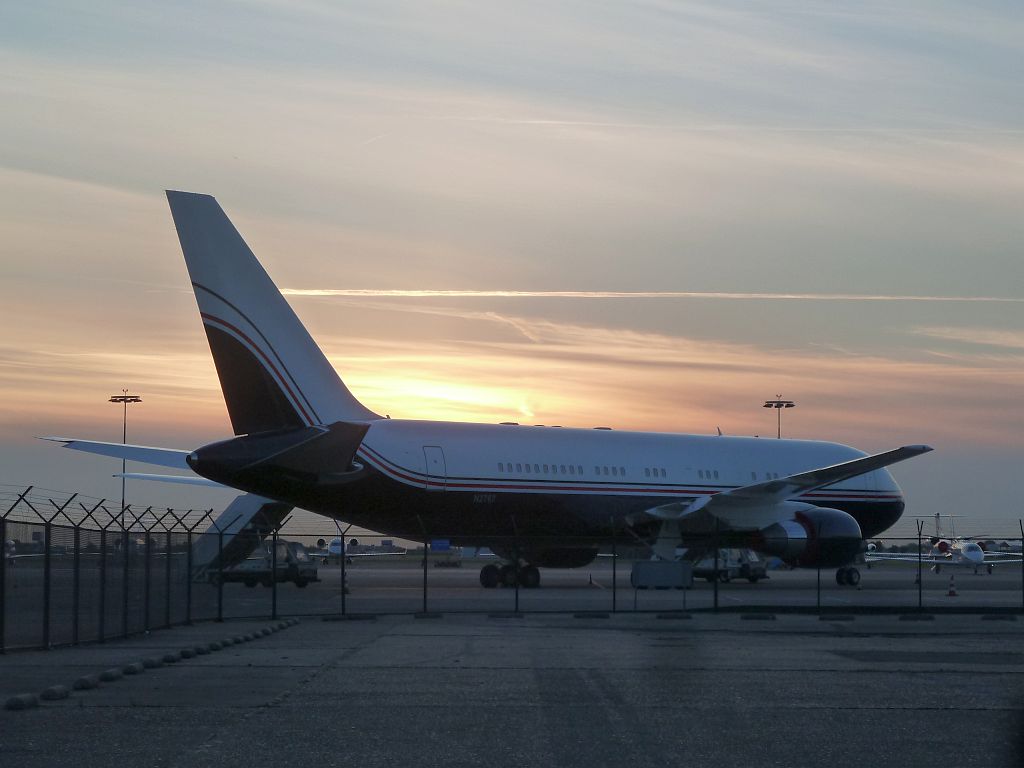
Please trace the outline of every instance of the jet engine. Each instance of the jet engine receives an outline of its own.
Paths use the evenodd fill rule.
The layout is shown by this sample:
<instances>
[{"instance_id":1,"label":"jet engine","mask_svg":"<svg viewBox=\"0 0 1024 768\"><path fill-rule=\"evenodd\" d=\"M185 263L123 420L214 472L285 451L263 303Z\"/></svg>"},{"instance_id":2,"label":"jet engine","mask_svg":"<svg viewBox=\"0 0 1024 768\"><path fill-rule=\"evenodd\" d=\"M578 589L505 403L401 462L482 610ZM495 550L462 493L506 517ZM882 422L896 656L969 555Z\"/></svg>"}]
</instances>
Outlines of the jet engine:
<instances>
[{"instance_id":1,"label":"jet engine","mask_svg":"<svg viewBox=\"0 0 1024 768\"><path fill-rule=\"evenodd\" d=\"M788 564L806 567L839 567L849 565L856 557L862 548L862 533L859 525L853 517L840 510L809 505L795 505L792 518L772 524L758 532L751 548L779 557Z\"/></svg>"}]
</instances>

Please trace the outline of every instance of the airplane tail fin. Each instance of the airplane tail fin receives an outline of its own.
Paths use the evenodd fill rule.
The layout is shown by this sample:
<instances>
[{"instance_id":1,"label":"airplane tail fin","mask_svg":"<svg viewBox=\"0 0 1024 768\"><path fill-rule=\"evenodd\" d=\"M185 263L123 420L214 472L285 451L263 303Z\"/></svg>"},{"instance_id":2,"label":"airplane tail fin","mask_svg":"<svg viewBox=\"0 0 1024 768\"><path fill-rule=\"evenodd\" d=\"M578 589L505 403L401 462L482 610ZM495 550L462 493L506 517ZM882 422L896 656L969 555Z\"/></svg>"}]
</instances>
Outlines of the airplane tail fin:
<instances>
[{"instance_id":1,"label":"airplane tail fin","mask_svg":"<svg viewBox=\"0 0 1024 768\"><path fill-rule=\"evenodd\" d=\"M213 196L176 191L166 193L235 434L240 435L266 431L380 418L352 395L225 214Z\"/></svg>"}]
</instances>

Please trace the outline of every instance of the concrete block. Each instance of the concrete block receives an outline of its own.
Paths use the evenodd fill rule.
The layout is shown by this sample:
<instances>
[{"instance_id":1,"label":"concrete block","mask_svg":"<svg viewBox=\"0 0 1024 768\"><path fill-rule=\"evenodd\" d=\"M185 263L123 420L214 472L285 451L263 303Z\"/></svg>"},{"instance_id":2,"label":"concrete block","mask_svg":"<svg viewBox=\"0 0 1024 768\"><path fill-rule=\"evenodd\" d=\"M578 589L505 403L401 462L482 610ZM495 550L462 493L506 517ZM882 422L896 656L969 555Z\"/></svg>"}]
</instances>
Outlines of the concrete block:
<instances>
[{"instance_id":1,"label":"concrete block","mask_svg":"<svg viewBox=\"0 0 1024 768\"><path fill-rule=\"evenodd\" d=\"M36 707L40 704L38 698L35 694L20 694L8 698L5 704L5 709L10 710L24 710Z\"/></svg>"},{"instance_id":2,"label":"concrete block","mask_svg":"<svg viewBox=\"0 0 1024 768\"><path fill-rule=\"evenodd\" d=\"M75 690L90 690L98 687L100 683L100 680L98 675L93 674L80 677L73 682L72 688Z\"/></svg>"}]
</instances>

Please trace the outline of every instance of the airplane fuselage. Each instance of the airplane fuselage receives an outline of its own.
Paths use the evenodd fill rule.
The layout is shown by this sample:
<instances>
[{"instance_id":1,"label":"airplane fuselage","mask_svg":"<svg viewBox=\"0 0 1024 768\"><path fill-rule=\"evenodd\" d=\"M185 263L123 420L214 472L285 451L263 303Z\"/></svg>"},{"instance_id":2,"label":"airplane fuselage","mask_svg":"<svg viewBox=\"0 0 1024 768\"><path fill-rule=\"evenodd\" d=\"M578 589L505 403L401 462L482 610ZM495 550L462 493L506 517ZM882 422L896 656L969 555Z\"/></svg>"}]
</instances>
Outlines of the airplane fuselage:
<instances>
[{"instance_id":1,"label":"airplane fuselage","mask_svg":"<svg viewBox=\"0 0 1024 768\"><path fill-rule=\"evenodd\" d=\"M508 425L495 425L385 419L371 421L355 455L359 477L338 485L311 485L292 499L273 496L307 509L403 538L446 537L456 541L479 541L491 536L630 537L624 529L644 530L643 512L667 503L691 501L728 490L862 457L863 451L829 442ZM855 518L866 536L874 536L894 524L905 507L899 488L886 470L878 470L802 495L798 501L844 511Z\"/></svg>"}]
</instances>

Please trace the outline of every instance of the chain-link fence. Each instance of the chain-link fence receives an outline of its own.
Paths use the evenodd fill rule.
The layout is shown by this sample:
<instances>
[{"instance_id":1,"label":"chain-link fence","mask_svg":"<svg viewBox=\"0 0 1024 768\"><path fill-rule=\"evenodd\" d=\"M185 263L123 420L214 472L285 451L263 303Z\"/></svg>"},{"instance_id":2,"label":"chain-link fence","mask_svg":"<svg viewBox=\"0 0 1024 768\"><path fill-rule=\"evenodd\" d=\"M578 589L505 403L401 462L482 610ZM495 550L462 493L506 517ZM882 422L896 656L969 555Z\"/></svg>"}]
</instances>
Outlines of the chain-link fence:
<instances>
[{"instance_id":1,"label":"chain-link fence","mask_svg":"<svg viewBox=\"0 0 1024 768\"><path fill-rule=\"evenodd\" d=\"M779 560L713 537L687 537L688 550L676 550L682 569L669 562L659 571L651 571L651 548L644 542L563 537L553 540L525 536L493 537L483 546L457 546L458 536L432 532L418 542L358 532L319 518L292 516L271 504L250 513L244 528L230 507L215 518L213 510L123 509L101 500L34 489L6 490L0 485L0 536L4 554L0 571L0 651L99 641L193 621L292 615L352 616L473 612L519 615L528 612L598 613L626 611L776 610L893 612L955 610L998 613L1024 612L1024 524L1019 535L974 540L918 536L872 540L852 568L790 568Z\"/></svg>"}]
</instances>

